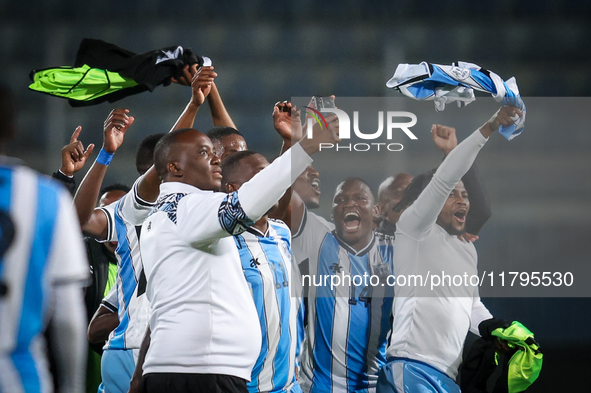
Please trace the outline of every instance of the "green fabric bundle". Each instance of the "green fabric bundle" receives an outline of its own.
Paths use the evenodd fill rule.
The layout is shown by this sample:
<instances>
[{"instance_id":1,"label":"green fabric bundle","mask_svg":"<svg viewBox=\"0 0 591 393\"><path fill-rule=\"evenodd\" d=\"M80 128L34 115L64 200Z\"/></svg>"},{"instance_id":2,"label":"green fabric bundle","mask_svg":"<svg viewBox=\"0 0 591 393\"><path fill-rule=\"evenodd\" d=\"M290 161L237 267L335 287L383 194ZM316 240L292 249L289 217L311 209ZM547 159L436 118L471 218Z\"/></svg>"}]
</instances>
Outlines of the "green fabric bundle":
<instances>
[{"instance_id":1,"label":"green fabric bundle","mask_svg":"<svg viewBox=\"0 0 591 393\"><path fill-rule=\"evenodd\" d=\"M518 348L509 361L508 378L508 383L509 393L515 393L525 391L539 376L542 366L543 355L539 350L539 344L535 341L533 333L519 322L514 321L508 328L496 328L491 334L501 340L505 340L510 348Z\"/></svg>"}]
</instances>

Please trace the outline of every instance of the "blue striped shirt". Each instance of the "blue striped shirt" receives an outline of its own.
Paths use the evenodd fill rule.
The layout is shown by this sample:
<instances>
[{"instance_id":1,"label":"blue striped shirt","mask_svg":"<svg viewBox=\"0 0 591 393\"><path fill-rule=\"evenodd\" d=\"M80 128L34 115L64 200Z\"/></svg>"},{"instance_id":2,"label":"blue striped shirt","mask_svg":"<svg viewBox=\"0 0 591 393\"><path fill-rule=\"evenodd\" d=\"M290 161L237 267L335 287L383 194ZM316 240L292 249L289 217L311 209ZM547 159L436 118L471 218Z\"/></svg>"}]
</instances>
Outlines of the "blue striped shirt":
<instances>
[{"instance_id":1,"label":"blue striped shirt","mask_svg":"<svg viewBox=\"0 0 591 393\"><path fill-rule=\"evenodd\" d=\"M296 348L298 344L298 335L296 330L299 299L292 297L290 293L291 285L291 234L289 228L281 221L268 219L269 229L265 235L253 227L234 238L240 257L244 273L252 294L259 318L262 332L262 349L252 371L251 380L247 385L249 392L280 392L290 388L295 382L295 368Z\"/></svg>"},{"instance_id":2,"label":"blue striped shirt","mask_svg":"<svg viewBox=\"0 0 591 393\"><path fill-rule=\"evenodd\" d=\"M386 276L392 273L393 237L376 233L368 245L358 253L339 239L336 235L332 224L312 213L305 212L303 226L294 237L294 255L304 275L303 284L308 288L308 318L301 359L302 369L300 383L304 391L319 392L364 392L376 386L378 370L386 363L386 348L389 331L393 297L393 287L386 284ZM351 283L331 287L329 278L336 276L351 276ZM379 281L371 285L369 278L370 274L380 277ZM329 277L325 286L323 277Z\"/></svg>"},{"instance_id":3,"label":"blue striped shirt","mask_svg":"<svg viewBox=\"0 0 591 393\"><path fill-rule=\"evenodd\" d=\"M108 297L103 302L112 310L116 308L118 312L119 324L116 329L112 331L104 349L139 349L148 324L149 316L149 303L145 295L146 281L139 246L140 226L149 214L153 205L139 198L137 188L141 177L135 183L131 191L113 204L100 208L107 216L108 228L106 241L117 241L118 245L115 251L118 263L116 283L116 303Z\"/></svg>"},{"instance_id":4,"label":"blue striped shirt","mask_svg":"<svg viewBox=\"0 0 591 393\"><path fill-rule=\"evenodd\" d=\"M47 369L42 334L56 301L53 290L56 286L88 279L89 268L78 222L75 218L69 194L57 183L25 167L0 165L0 283L1 287L0 298L0 392L47 392L53 389L52 382Z\"/></svg>"}]
</instances>

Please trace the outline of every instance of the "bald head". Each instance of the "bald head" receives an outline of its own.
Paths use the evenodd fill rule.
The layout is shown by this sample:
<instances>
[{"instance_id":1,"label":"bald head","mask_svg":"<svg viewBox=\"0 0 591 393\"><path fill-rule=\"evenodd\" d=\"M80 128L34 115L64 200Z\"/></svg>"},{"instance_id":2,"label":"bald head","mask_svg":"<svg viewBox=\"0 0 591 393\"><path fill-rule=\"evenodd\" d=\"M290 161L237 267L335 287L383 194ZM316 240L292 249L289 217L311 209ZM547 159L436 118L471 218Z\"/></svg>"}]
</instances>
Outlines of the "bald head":
<instances>
[{"instance_id":1,"label":"bald head","mask_svg":"<svg viewBox=\"0 0 591 393\"><path fill-rule=\"evenodd\" d=\"M180 182L192 185L203 190L219 190L221 183L221 173L220 162L213 152L213 145L208 137L195 129L188 128L176 130L167 134L156 144L154 155L154 162L155 168L163 182Z\"/></svg>"}]
</instances>

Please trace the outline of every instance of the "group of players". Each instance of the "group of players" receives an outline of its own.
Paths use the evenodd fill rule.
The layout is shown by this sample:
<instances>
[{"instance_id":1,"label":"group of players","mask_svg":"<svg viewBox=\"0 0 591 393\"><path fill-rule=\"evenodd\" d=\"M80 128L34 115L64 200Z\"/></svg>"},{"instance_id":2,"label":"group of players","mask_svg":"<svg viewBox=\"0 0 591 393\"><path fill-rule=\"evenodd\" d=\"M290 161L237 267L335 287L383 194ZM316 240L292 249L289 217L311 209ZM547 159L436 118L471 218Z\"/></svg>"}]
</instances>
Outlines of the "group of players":
<instances>
[{"instance_id":1,"label":"group of players","mask_svg":"<svg viewBox=\"0 0 591 393\"><path fill-rule=\"evenodd\" d=\"M330 222L310 211L319 206L320 181L310 156L318 151L319 143L338 143L338 120L327 116L328 128L313 127L312 138L305 138L298 109L284 101L273 107L273 124L283 141L281 155L270 164L263 155L247 150L247 144L228 115L214 81L217 75L212 67L186 68L177 82L191 86L192 98L169 133L150 136L141 143L137 156L138 178L130 189L115 186L100 192L110 162L135 120L126 109L113 110L105 121L103 147L75 193L74 204L83 233L102 242L97 252L91 252L95 240L85 239L94 277L91 293L103 299L88 324L88 340L102 347L100 392L123 392L460 392L456 381L465 338L469 330L492 341L491 329L508 326L493 317L480 301L477 290L463 288L452 294L446 286L427 294L422 288L385 285L387 276L421 274L427 271L477 273L477 256L472 242L490 215L490 205L473 162L490 135L502 125L510 125L520 113L515 107L504 107L459 145L453 128L434 124L431 131L435 144L447 156L437 170L414 177L403 173L384 180L375 199L370 187L362 178L346 178L335 190ZM54 176L72 188L74 173L82 169L94 148L82 146L79 127L62 151L62 167ZM303 285L301 276L362 275L378 276L379 284ZM197 112L207 99L215 126L207 135L192 128ZM29 391L26 373L15 372L12 380L0 376L0 392ZM63 391L77 391L81 385L74 375L79 365L62 380ZM92 261L102 253L112 272L97 280L100 268ZM68 240L70 259L82 259L75 235ZM79 360L83 350L75 347L75 334L64 356ZM15 358L5 345L0 350L2 366ZM84 277L77 264L76 281ZM3 297L1 313L7 312Z\"/></svg>"}]
</instances>

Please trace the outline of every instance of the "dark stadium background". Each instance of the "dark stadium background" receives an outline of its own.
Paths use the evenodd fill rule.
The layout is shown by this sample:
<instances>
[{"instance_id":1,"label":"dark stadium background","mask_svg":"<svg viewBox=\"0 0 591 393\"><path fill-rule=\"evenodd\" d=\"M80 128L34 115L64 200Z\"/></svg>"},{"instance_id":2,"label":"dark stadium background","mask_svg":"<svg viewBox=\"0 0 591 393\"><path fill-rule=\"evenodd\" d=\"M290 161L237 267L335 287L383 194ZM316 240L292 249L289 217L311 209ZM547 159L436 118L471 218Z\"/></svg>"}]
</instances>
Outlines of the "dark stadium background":
<instances>
[{"instance_id":1,"label":"dark stadium background","mask_svg":"<svg viewBox=\"0 0 591 393\"><path fill-rule=\"evenodd\" d=\"M591 95L591 38L591 2L493 0L486 2L464 1L314 1L282 2L266 0L240 2L219 0L195 1L92 1L53 0L20 2L0 0L0 68L2 81L10 85L20 101L19 135L7 151L48 175L60 166L60 150L78 124L84 126L80 140L100 146L102 122L112 107L126 106L137 119L111 166L106 181L131 183L136 176L133 163L134 146L147 134L168 131L190 97L190 89L175 85L135 96L118 103L72 109L64 101L27 90L31 69L71 64L82 37L99 38L139 53L172 45L182 45L212 58L219 76L216 81L227 108L252 149L273 157L279 149L280 140L273 130L270 116L274 102L295 96L326 95L365 97L399 95L384 86L399 63L427 61L446 65L457 59L476 63L506 78L516 76L523 97L585 97ZM538 260L541 265L559 267L566 261L591 264L591 175L589 114L574 121L558 122L559 126L528 128L512 148L518 153L494 156L502 147L499 141L485 152L481 169L492 198L494 215L481 233L481 240L476 244L481 258L491 261L515 258ZM520 320L534 331L545 352L544 370L530 392L585 391L583 383L591 366L591 301L587 298L493 298L484 300L494 315ZM383 178L405 169L414 174L437 164L440 157L426 137L408 155L405 168L378 165L366 178L375 191ZM323 178L322 214L327 217L336 178ZM195 125L204 131L212 125L207 108L202 108ZM565 113L548 111L543 115L559 118ZM429 163L413 171L413 164L425 160Z\"/></svg>"}]
</instances>

